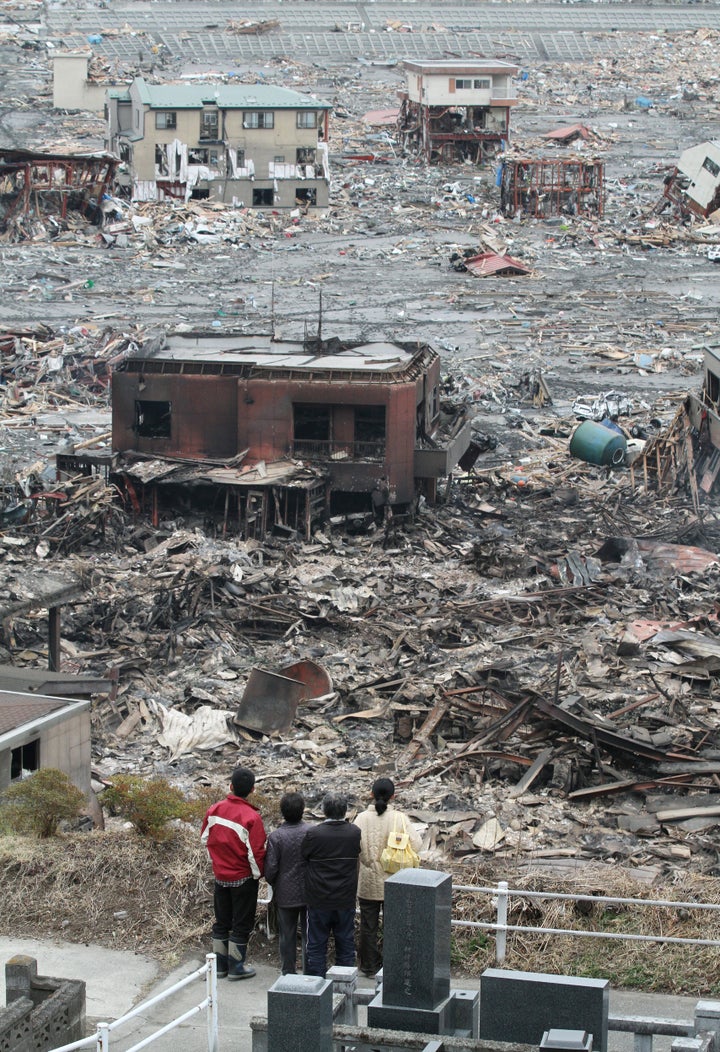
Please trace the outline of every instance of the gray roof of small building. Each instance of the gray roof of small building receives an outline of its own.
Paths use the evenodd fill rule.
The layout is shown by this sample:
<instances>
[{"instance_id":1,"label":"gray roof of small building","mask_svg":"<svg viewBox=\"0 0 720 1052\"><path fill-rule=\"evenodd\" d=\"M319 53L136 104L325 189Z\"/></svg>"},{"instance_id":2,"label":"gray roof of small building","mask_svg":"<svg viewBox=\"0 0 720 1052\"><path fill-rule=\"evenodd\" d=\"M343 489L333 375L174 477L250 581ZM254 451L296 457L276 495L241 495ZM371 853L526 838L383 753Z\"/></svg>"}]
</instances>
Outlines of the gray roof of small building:
<instances>
[{"instance_id":1,"label":"gray roof of small building","mask_svg":"<svg viewBox=\"0 0 720 1052\"><path fill-rule=\"evenodd\" d=\"M270 110L285 109L296 110L300 109L329 110L331 105L306 94L289 89L266 84L233 84L204 82L185 84L148 84L142 77L135 80L141 102L153 109L173 110L184 109L202 109L205 104L215 104L222 109L263 109Z\"/></svg>"},{"instance_id":2,"label":"gray roof of small building","mask_svg":"<svg viewBox=\"0 0 720 1052\"><path fill-rule=\"evenodd\" d=\"M230 362L251 364L256 367L314 371L322 370L384 372L390 374L406 368L415 356L408 349L389 342L373 342L347 347L315 351L296 341L273 340L270 336L260 335L224 337L186 337L169 335L165 344L147 355L148 359L178 361Z\"/></svg>"},{"instance_id":3,"label":"gray roof of small building","mask_svg":"<svg viewBox=\"0 0 720 1052\"><path fill-rule=\"evenodd\" d=\"M447 59L407 60L403 61L403 67L410 70L421 71L428 74L463 73L504 73L513 74L517 72L519 68L517 64L497 59Z\"/></svg>"},{"instance_id":4,"label":"gray roof of small building","mask_svg":"<svg viewBox=\"0 0 720 1052\"><path fill-rule=\"evenodd\" d=\"M64 718L89 707L90 701L35 695L9 691L0 691L0 746L7 746L5 738L29 724L45 721L50 717L58 717L62 711Z\"/></svg>"}]
</instances>

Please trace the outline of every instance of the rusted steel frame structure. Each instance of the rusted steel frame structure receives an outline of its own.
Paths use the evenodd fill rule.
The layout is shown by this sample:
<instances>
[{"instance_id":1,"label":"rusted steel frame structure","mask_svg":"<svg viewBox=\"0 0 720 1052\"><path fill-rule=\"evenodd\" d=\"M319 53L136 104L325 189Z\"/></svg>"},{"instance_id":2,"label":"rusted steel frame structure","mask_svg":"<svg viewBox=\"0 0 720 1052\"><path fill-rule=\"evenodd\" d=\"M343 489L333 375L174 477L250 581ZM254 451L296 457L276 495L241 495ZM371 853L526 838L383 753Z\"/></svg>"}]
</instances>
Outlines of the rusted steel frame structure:
<instances>
[{"instance_id":1,"label":"rusted steel frame structure","mask_svg":"<svg viewBox=\"0 0 720 1052\"><path fill-rule=\"evenodd\" d=\"M53 214L64 220L70 207L86 211L91 204L95 206L112 185L119 159L107 154L76 155L48 154L22 150L0 150L0 201L3 207L3 223L18 214L28 215L33 209L36 215Z\"/></svg>"},{"instance_id":2,"label":"rusted steel frame structure","mask_svg":"<svg viewBox=\"0 0 720 1052\"><path fill-rule=\"evenodd\" d=\"M468 158L477 163L483 160L486 155L494 155L498 150L502 141L507 139L510 116L510 107L506 107L505 130L488 130L481 127L472 127L474 110L478 110L479 120L483 120L483 113L487 106L462 107L468 111L468 123L473 130L460 130L445 126L459 107L449 106L424 106L411 99L402 98L397 126L403 147L419 151L428 163L434 160L453 161Z\"/></svg>"},{"instance_id":3,"label":"rusted steel frame structure","mask_svg":"<svg viewBox=\"0 0 720 1052\"><path fill-rule=\"evenodd\" d=\"M604 203L604 163L596 160L587 161L576 159L518 159L507 159L503 163L501 185L501 207L504 214L512 216L521 211L535 218L566 213L602 216Z\"/></svg>"}]
</instances>

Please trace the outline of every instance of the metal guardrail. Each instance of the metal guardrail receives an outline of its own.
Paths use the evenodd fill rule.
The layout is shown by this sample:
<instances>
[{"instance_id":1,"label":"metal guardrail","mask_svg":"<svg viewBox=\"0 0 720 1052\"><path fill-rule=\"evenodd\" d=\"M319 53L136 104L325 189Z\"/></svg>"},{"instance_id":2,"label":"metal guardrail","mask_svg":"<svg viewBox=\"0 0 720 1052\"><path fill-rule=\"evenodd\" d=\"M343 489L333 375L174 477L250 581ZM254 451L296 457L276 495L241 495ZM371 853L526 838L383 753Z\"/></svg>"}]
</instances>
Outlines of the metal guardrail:
<instances>
[{"instance_id":1,"label":"metal guardrail","mask_svg":"<svg viewBox=\"0 0 720 1052\"><path fill-rule=\"evenodd\" d=\"M206 955L206 963L200 968L158 994L137 1006L113 1022L98 1022L95 1034L71 1043L50 1050L50 1052L73 1052L78 1049L93 1048L98 1052L110 1052L110 1042L111 1034L135 1017L170 997L178 991L205 975L206 996L197 1004L131 1047L125 1052L137 1052L204 1010L207 1016L207 1042L208 1052L218 1052L218 1020L217 967L216 955L212 953Z\"/></svg>"},{"instance_id":2,"label":"metal guardrail","mask_svg":"<svg viewBox=\"0 0 720 1052\"><path fill-rule=\"evenodd\" d=\"M485 893L494 897L496 906L496 922L452 920L454 926L496 931L496 964L502 965L506 957L507 932L520 932L562 935L617 940L691 945L696 946L720 946L720 940L669 936L554 928L507 924L509 901L513 896L534 899L580 901L596 904L626 905L709 911L720 912L720 905L670 900L657 900L535 891L510 889L506 881L501 881L494 887L453 885L453 892Z\"/></svg>"}]
</instances>

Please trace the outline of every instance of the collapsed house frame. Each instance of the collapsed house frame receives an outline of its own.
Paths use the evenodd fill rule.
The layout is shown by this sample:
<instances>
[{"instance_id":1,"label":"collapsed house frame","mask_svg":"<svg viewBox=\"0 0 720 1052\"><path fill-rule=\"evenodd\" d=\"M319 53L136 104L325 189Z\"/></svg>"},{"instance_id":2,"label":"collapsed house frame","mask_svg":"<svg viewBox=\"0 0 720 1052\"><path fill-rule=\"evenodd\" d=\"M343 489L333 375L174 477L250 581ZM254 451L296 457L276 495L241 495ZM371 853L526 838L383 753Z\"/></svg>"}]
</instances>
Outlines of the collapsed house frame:
<instances>
[{"instance_id":1,"label":"collapsed house frame","mask_svg":"<svg viewBox=\"0 0 720 1052\"><path fill-rule=\"evenodd\" d=\"M689 394L677 411L669 427L650 441L640 457L631 466L631 481L634 488L640 485L664 495L681 486L688 487L696 515L700 513L701 494L707 496L713 491L720 472L720 346L713 347L706 345L704 349L704 374L701 392Z\"/></svg>"},{"instance_id":2,"label":"collapsed house frame","mask_svg":"<svg viewBox=\"0 0 720 1052\"><path fill-rule=\"evenodd\" d=\"M117 158L107 153L76 155L41 153L18 149L0 150L0 228L6 230L11 223L21 221L21 217L39 218L47 216L64 221L69 210L77 210L94 220L101 216L100 204L102 197L111 189L119 162Z\"/></svg>"},{"instance_id":3,"label":"collapsed house frame","mask_svg":"<svg viewBox=\"0 0 720 1052\"><path fill-rule=\"evenodd\" d=\"M538 218L562 214L602 216L604 204L604 163L598 160L564 159L549 158L545 159L512 158L503 160L499 179L502 212L509 217L521 213Z\"/></svg>"}]
</instances>

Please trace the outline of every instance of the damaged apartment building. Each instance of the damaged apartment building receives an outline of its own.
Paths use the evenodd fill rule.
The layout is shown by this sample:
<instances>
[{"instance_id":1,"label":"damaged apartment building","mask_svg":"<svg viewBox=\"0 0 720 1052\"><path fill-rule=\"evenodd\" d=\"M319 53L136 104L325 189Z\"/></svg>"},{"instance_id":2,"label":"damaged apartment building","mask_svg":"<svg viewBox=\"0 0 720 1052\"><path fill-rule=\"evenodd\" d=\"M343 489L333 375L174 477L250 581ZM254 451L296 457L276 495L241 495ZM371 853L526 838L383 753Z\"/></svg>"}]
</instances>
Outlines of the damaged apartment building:
<instances>
[{"instance_id":1,"label":"damaged apartment building","mask_svg":"<svg viewBox=\"0 0 720 1052\"><path fill-rule=\"evenodd\" d=\"M304 93L264 84L189 83L156 85L137 77L125 88L111 89L107 94L108 148L119 157L118 188L134 200L207 199L248 207L326 207L328 203L328 116L331 106Z\"/></svg>"},{"instance_id":2,"label":"damaged apartment building","mask_svg":"<svg viewBox=\"0 0 720 1052\"><path fill-rule=\"evenodd\" d=\"M517 91L512 79L518 74L518 67L507 62L496 60L454 60L405 61L403 65L407 76L406 88L399 93L401 101L397 124L399 140L405 150L421 155L428 162L452 163L466 161L477 164L503 150L509 139L511 107L517 104Z\"/></svg>"},{"instance_id":3,"label":"damaged apartment building","mask_svg":"<svg viewBox=\"0 0 720 1052\"><path fill-rule=\"evenodd\" d=\"M471 426L466 407L449 407L441 401L440 357L429 345L414 343L351 343L317 338L295 341L275 339L270 335L161 334L123 362L114 373L112 388L112 474L138 512L149 513L156 522L164 508L201 510L212 527L247 537L263 537L268 531L305 536L330 513L367 512L379 480L390 505L407 506L421 493L432 502L438 479L449 474L471 444Z\"/></svg>"}]
</instances>

